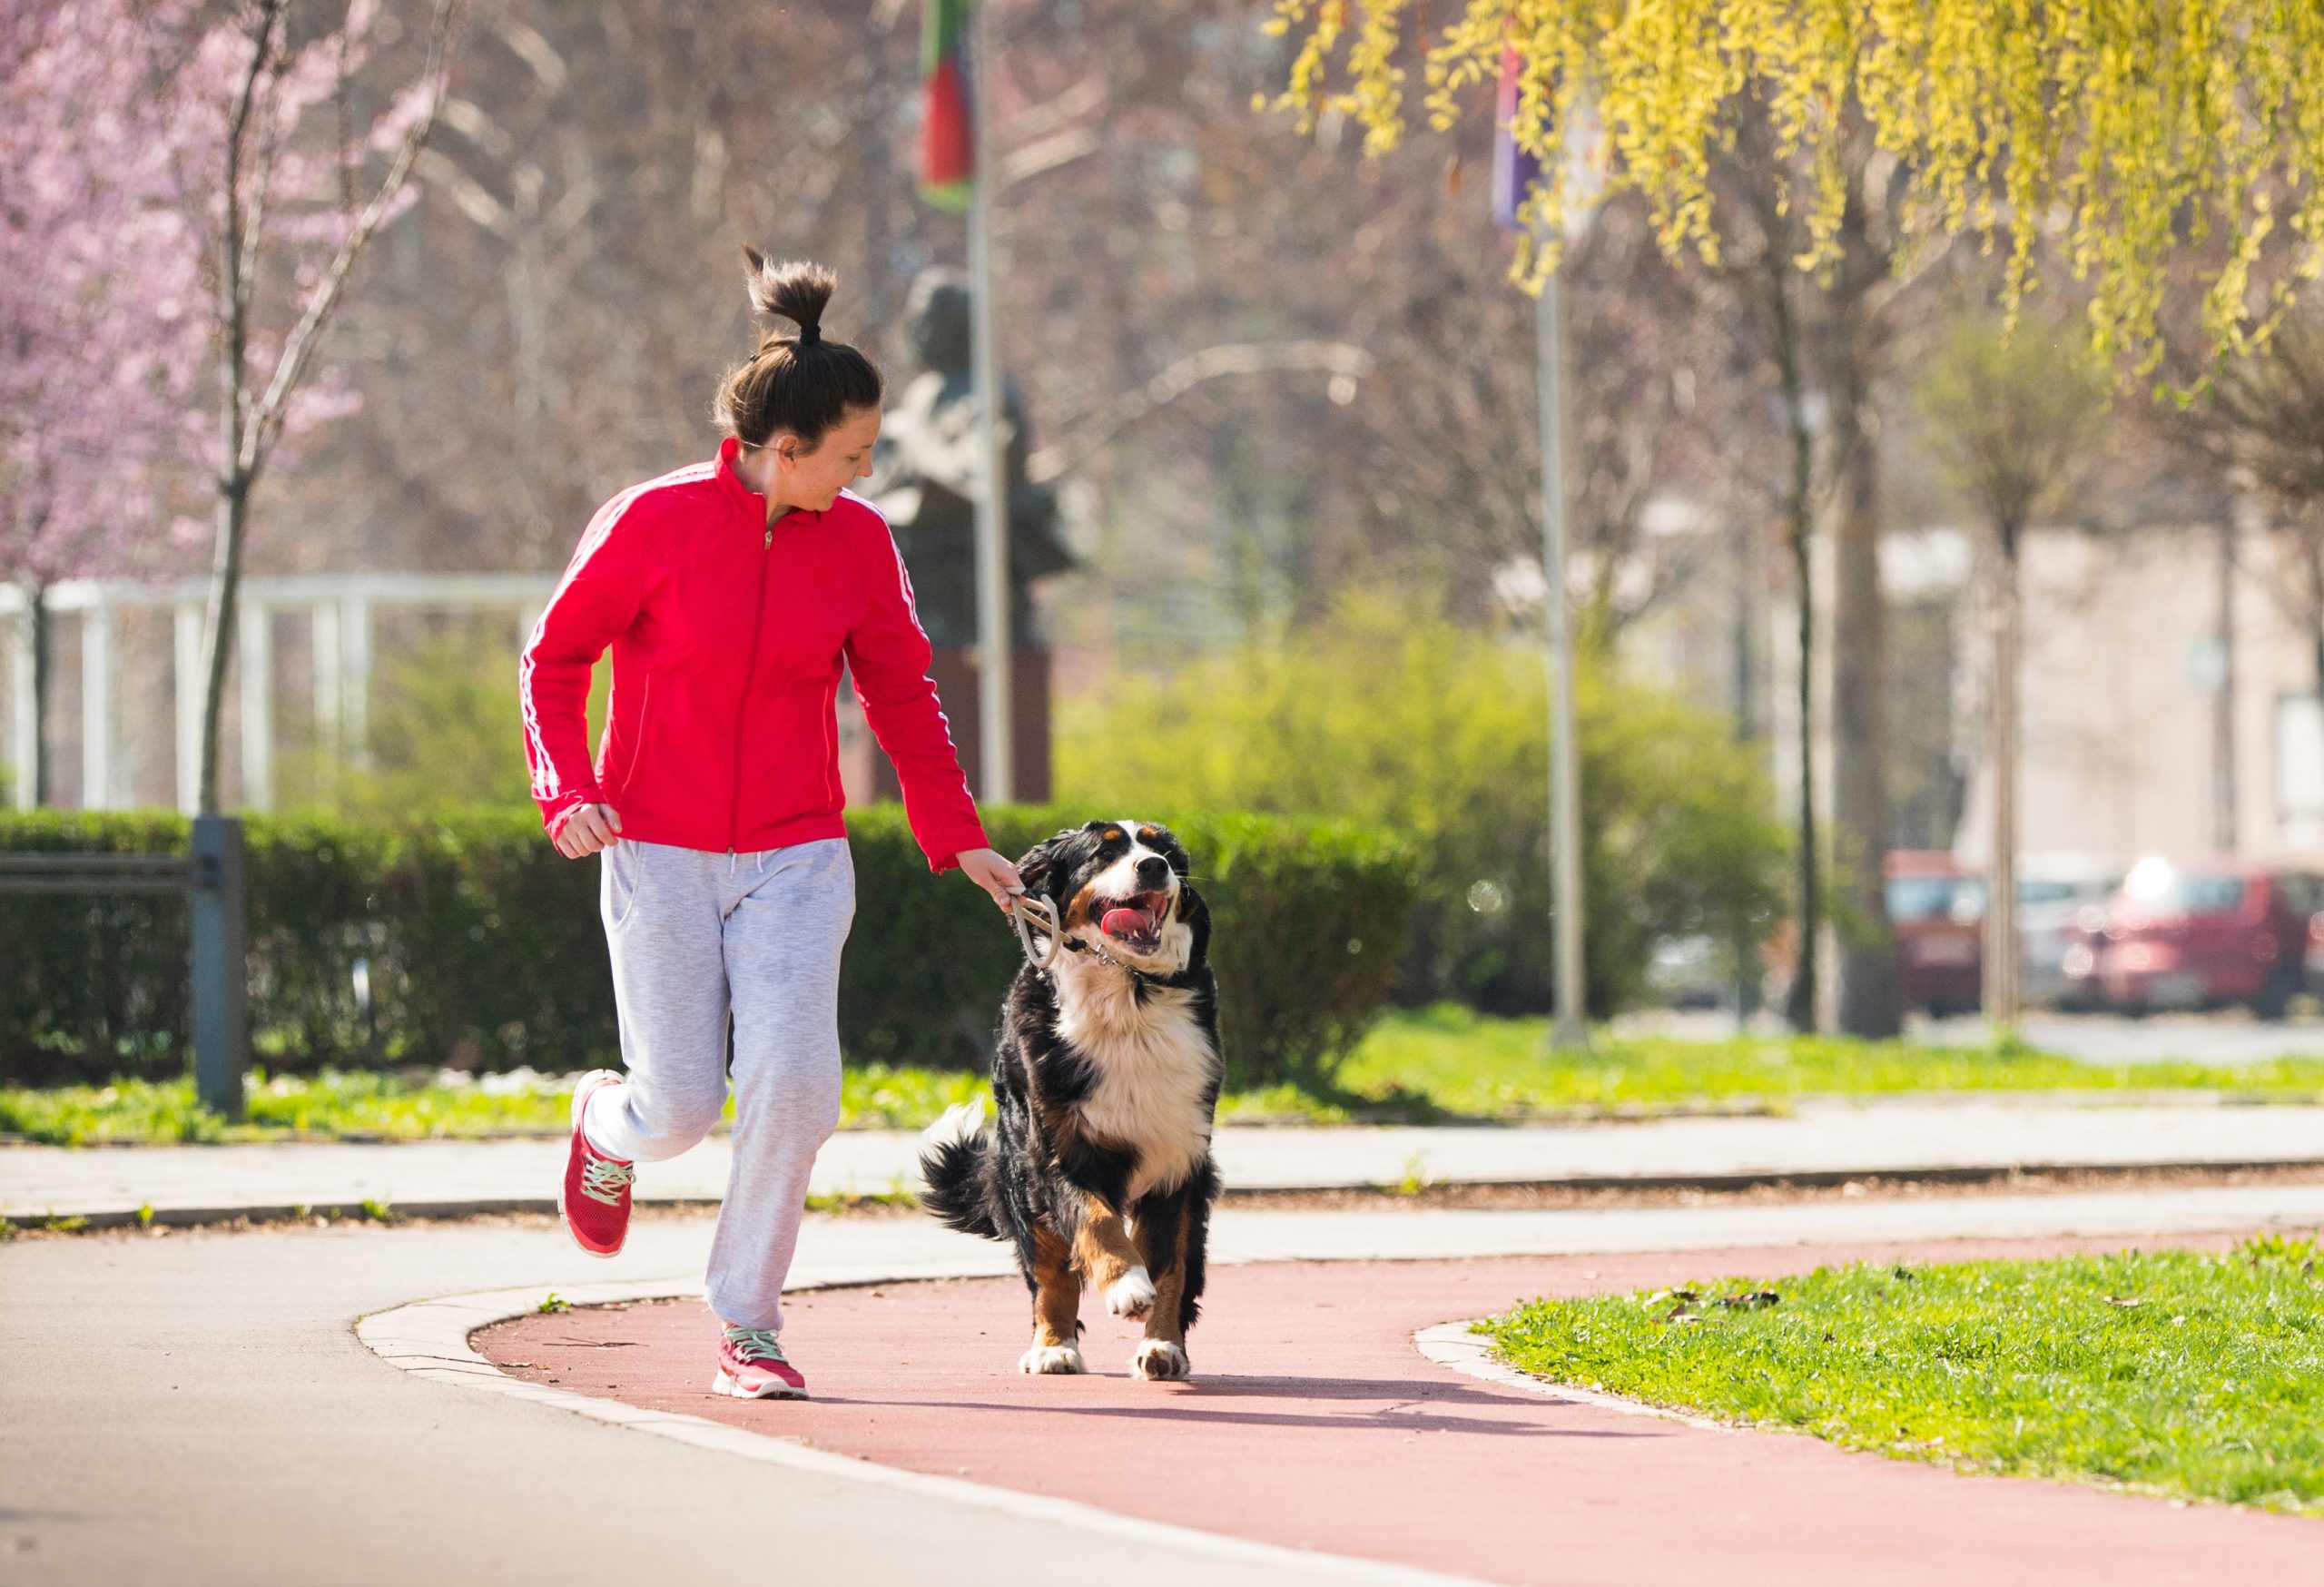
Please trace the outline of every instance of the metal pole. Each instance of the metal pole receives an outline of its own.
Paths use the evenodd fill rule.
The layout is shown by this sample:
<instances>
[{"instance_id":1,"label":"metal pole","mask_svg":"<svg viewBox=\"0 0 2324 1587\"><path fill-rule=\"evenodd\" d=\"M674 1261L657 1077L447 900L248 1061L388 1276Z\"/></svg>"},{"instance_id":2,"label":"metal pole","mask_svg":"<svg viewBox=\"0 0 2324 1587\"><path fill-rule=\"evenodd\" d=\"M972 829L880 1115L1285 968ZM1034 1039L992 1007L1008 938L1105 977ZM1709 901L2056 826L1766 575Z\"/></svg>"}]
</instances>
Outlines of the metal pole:
<instances>
[{"instance_id":1,"label":"metal pole","mask_svg":"<svg viewBox=\"0 0 2324 1587\"><path fill-rule=\"evenodd\" d=\"M174 662L173 674L174 722L176 746L178 809L189 816L199 813L199 769L203 698L202 643L206 614L200 601L181 601L175 606L173 619Z\"/></svg>"},{"instance_id":2,"label":"metal pole","mask_svg":"<svg viewBox=\"0 0 2324 1587\"><path fill-rule=\"evenodd\" d=\"M30 598L18 607L15 620L13 644L15 657L12 672L11 760L14 803L18 809L29 810L39 804L41 757L36 680L41 665L39 621Z\"/></svg>"},{"instance_id":3,"label":"metal pole","mask_svg":"<svg viewBox=\"0 0 2324 1587\"><path fill-rule=\"evenodd\" d=\"M241 806L263 811L272 808L271 676L271 609L261 601L245 596L238 608L235 662L239 669L242 781ZM330 720L319 672L317 706L319 727Z\"/></svg>"},{"instance_id":4,"label":"metal pole","mask_svg":"<svg viewBox=\"0 0 2324 1587\"><path fill-rule=\"evenodd\" d=\"M2004 530L2004 546L1994 552L1990 632L1993 676L1989 728L1994 781L1993 837L1984 949L1983 1002L1987 1026L1996 1039L2014 1033L2021 1012L2020 946L2017 922L2017 822L2020 755L2019 660L2020 599L2015 529Z\"/></svg>"},{"instance_id":5,"label":"metal pole","mask_svg":"<svg viewBox=\"0 0 2324 1587\"><path fill-rule=\"evenodd\" d=\"M1553 1049L1577 1049L1587 1045L1582 942L1581 852L1572 645L1568 595L1564 500L1561 359L1562 326L1559 279L1553 272L1544 283L1538 303L1537 328L1543 495L1546 660L1550 694L1551 836L1554 964Z\"/></svg>"},{"instance_id":6,"label":"metal pole","mask_svg":"<svg viewBox=\"0 0 2324 1587\"><path fill-rule=\"evenodd\" d=\"M113 626L112 608L101 594L82 612L83 770L80 806L84 810L102 811L113 808L113 737L112 719Z\"/></svg>"},{"instance_id":7,"label":"metal pole","mask_svg":"<svg viewBox=\"0 0 2324 1587\"><path fill-rule=\"evenodd\" d=\"M201 1102L229 1120L241 1120L244 1111L243 1081L248 1050L246 1012L247 972L243 827L239 818L202 814L192 821L192 874L190 893L192 1022L196 1086Z\"/></svg>"},{"instance_id":8,"label":"metal pole","mask_svg":"<svg viewBox=\"0 0 2324 1587\"><path fill-rule=\"evenodd\" d=\"M2213 699L2212 786L2213 848L2221 855L2236 853L2239 847L2235 710L2237 703L2236 647L2236 606L2238 511L2230 510L2220 525L2220 562L2217 616L2220 663Z\"/></svg>"},{"instance_id":9,"label":"metal pole","mask_svg":"<svg viewBox=\"0 0 2324 1587\"><path fill-rule=\"evenodd\" d=\"M977 581L980 754L983 801L1000 803L1012 798L1012 696L1005 483L1000 433L1002 395L998 376L994 333L990 212L999 168L991 153L989 58L991 34L987 0L973 0L970 9L970 63L974 173L968 246L971 303L972 380L978 397L980 453L986 484L977 505L975 557Z\"/></svg>"},{"instance_id":10,"label":"metal pole","mask_svg":"<svg viewBox=\"0 0 2324 1587\"><path fill-rule=\"evenodd\" d=\"M341 714L342 725L341 755L343 764L359 769L369 765L369 710L373 658L373 615L371 601L360 594L345 596L341 601L340 624Z\"/></svg>"}]
</instances>

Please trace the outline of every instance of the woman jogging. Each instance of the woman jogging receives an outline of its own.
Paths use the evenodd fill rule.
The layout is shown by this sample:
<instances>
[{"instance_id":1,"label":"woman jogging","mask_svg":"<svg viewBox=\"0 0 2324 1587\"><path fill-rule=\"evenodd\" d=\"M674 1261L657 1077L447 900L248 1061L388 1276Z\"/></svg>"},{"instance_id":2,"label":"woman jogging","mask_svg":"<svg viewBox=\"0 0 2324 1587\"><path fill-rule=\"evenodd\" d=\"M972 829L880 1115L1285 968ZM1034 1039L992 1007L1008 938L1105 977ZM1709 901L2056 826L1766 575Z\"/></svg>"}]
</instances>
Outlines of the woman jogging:
<instances>
[{"instance_id":1,"label":"woman jogging","mask_svg":"<svg viewBox=\"0 0 2324 1587\"><path fill-rule=\"evenodd\" d=\"M796 336L771 336L722 383L714 415L728 433L716 458L625 491L598 510L524 651L519 682L532 791L560 854L601 854L601 912L610 948L625 1074L592 1070L576 1088L569 1159L559 1201L566 1227L585 1251L609 1257L624 1244L635 1163L669 1158L701 1141L723 1112L731 1018L735 1120L732 1171L708 1257L707 1302L725 1326L713 1389L742 1397L804 1396L804 1379L781 1351L782 1296L816 1151L836 1126L842 1095L836 987L855 902L832 708L844 662L878 741L895 764L913 835L938 873L957 866L1005 909L1019 886L1012 865L989 846L929 675L931 650L886 520L846 487L869 474L884 383L868 357L820 333L834 276L812 263L773 264L747 249L753 307L797 322ZM593 766L584 715L593 665L611 646L612 688L605 732Z\"/></svg>"}]
</instances>

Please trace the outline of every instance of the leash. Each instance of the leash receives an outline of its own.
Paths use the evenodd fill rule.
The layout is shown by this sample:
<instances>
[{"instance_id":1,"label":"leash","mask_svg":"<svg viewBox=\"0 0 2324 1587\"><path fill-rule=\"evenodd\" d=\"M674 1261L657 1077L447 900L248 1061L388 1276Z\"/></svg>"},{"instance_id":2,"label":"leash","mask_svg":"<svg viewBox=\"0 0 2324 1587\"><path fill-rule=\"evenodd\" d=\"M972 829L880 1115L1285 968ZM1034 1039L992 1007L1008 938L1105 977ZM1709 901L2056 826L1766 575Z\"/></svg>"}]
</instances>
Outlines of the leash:
<instances>
[{"instance_id":1,"label":"leash","mask_svg":"<svg viewBox=\"0 0 2324 1587\"><path fill-rule=\"evenodd\" d=\"M1009 914L1028 962L1039 972L1049 972L1063 951L1092 954L1100 961L1128 972L1135 981L1150 982L1163 978L1114 958L1101 948L1071 940L1064 934L1054 905L1045 897L1029 892L1014 895ZM1047 940L1037 946L1039 938Z\"/></svg>"},{"instance_id":2,"label":"leash","mask_svg":"<svg viewBox=\"0 0 2324 1587\"><path fill-rule=\"evenodd\" d=\"M1030 892L1013 895L1009 915L1028 962L1038 971L1048 971L1067 945L1054 905L1046 898ZM1047 936L1046 947L1036 947L1036 931Z\"/></svg>"}]
</instances>

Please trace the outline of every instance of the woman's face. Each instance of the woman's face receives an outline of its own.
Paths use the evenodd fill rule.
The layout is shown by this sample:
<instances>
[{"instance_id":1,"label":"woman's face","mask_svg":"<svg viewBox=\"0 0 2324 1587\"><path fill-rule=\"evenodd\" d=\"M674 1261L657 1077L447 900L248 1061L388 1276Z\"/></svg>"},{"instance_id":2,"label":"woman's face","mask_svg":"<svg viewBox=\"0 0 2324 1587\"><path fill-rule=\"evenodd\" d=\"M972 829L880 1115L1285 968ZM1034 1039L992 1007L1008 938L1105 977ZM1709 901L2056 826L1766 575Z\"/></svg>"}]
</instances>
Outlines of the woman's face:
<instances>
[{"instance_id":1,"label":"woman's face","mask_svg":"<svg viewBox=\"0 0 2324 1587\"><path fill-rule=\"evenodd\" d=\"M851 408L812 449L803 448L796 437L783 437L775 447L783 498L787 504L816 512L829 511L840 490L872 473L872 449L880 433L881 415L877 408Z\"/></svg>"}]
</instances>

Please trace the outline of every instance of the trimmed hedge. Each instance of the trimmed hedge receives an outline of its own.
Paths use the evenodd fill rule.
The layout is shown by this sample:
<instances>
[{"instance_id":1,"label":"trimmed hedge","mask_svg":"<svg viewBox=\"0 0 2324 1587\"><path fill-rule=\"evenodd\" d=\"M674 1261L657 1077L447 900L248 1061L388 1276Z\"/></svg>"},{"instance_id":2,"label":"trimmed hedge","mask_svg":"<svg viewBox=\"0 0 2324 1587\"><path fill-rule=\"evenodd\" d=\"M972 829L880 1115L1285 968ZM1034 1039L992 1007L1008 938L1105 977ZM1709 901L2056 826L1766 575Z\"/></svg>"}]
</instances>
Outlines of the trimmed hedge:
<instances>
[{"instance_id":1,"label":"trimmed hedge","mask_svg":"<svg viewBox=\"0 0 2324 1587\"><path fill-rule=\"evenodd\" d=\"M419 1065L495 1070L527 1065L550 1072L618 1063L608 962L596 910L598 867L559 859L528 809L482 811L393 828L332 818L249 819L251 1028L257 1060L276 1070ZM1416 882L1415 855L1396 837L1349 825L1231 815L1175 819L1214 913L1226 1051L1236 1084L1326 1078L1384 1000L1403 946ZM166 895L0 895L0 1084L33 1086L182 1074L188 1017L186 907ZM842 973L841 1030L850 1060L980 1068L986 1060L997 1002L1019 951L1007 923L960 877L931 878L896 805L850 813L859 903ZM184 853L189 827L178 815L37 812L0 816L0 851ZM1007 806L985 813L996 847L1016 854L1085 813ZM358 1008L351 972L359 959L369 967L371 1019Z\"/></svg>"}]
</instances>

